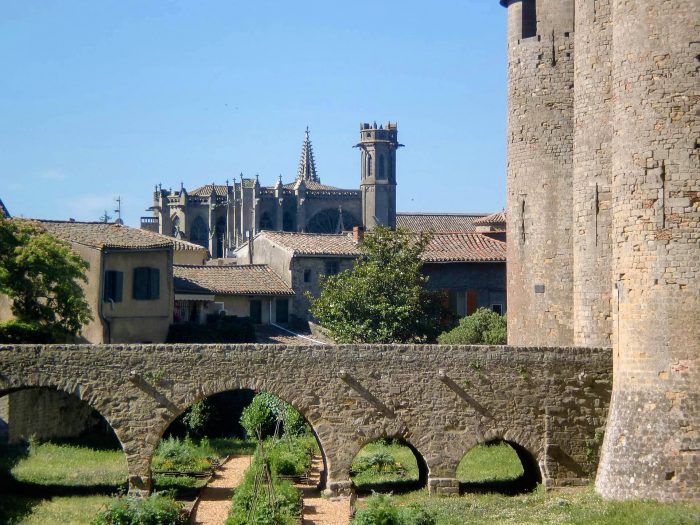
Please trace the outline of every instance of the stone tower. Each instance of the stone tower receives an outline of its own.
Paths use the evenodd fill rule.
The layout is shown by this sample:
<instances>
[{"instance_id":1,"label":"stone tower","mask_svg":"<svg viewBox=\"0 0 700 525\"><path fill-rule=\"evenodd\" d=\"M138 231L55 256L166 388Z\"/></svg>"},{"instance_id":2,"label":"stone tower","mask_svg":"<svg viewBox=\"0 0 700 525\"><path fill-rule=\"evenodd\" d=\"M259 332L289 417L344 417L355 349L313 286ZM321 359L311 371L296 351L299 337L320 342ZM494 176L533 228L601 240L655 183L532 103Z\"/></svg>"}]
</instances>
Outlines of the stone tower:
<instances>
[{"instance_id":1,"label":"stone tower","mask_svg":"<svg viewBox=\"0 0 700 525\"><path fill-rule=\"evenodd\" d=\"M366 229L370 229L377 225L396 228L396 152L398 148L403 146L397 141L397 123L387 123L386 128L373 124L365 123L361 124L360 141L355 147L361 148L361 183L360 187L362 199L362 223Z\"/></svg>"},{"instance_id":2,"label":"stone tower","mask_svg":"<svg viewBox=\"0 0 700 525\"><path fill-rule=\"evenodd\" d=\"M573 0L500 0L508 10L509 94L507 197L508 238L507 269L509 311L508 338L510 345L565 346L573 344L573 288L571 275L572 257L572 214L574 67L574 9Z\"/></svg>"},{"instance_id":3,"label":"stone tower","mask_svg":"<svg viewBox=\"0 0 700 525\"><path fill-rule=\"evenodd\" d=\"M596 486L601 495L611 498L651 498L663 500L700 499L700 245L700 103L698 74L700 3L696 0L613 0L612 92L614 132L612 142L612 254L614 375L613 395Z\"/></svg>"},{"instance_id":4,"label":"stone tower","mask_svg":"<svg viewBox=\"0 0 700 525\"><path fill-rule=\"evenodd\" d=\"M597 491L609 499L648 498L663 500L700 500L700 278L700 139L698 81L700 3L695 0L574 0L500 0L509 13L509 79L508 259L509 341L514 344L574 344L578 346L612 345L614 358L613 392L596 484ZM575 36L567 29L572 22L575 6ZM575 40L576 58L572 60L572 35ZM552 283L556 294L547 294Z\"/></svg>"},{"instance_id":5,"label":"stone tower","mask_svg":"<svg viewBox=\"0 0 700 525\"><path fill-rule=\"evenodd\" d=\"M576 0L574 118L573 191L573 291L574 345L607 347L611 345L612 329L611 294L612 284L611 261L612 254L611 223L611 190L612 138L613 133L611 84L612 0Z\"/></svg>"}]
</instances>

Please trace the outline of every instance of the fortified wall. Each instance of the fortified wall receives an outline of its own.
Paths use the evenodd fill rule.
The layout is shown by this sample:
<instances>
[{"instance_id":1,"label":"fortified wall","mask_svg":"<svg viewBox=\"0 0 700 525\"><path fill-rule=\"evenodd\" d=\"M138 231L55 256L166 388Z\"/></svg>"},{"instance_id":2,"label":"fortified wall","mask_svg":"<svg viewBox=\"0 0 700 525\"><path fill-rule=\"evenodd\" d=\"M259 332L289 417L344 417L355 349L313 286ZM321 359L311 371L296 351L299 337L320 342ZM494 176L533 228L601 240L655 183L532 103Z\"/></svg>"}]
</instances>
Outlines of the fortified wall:
<instances>
[{"instance_id":1,"label":"fortified wall","mask_svg":"<svg viewBox=\"0 0 700 525\"><path fill-rule=\"evenodd\" d=\"M432 493L457 493L460 487L455 475L460 459L475 445L496 440L510 442L520 457L528 480L553 487L587 483L596 466L599 437L605 424L612 382L612 357L609 349L525 348L498 346L326 346L290 347L279 345L172 345L36 346L0 347L0 397L15 392L33 392L37 386L75 395L101 414L115 431L127 456L131 491L151 490L150 460L167 426L190 405L212 394L243 388L271 392L296 407L313 427L324 455L328 489L332 494L351 490L350 469L353 458L366 443L385 437L397 437L410 444L426 467L426 483ZM35 415L37 425L50 414L29 409L28 415Z\"/></svg>"},{"instance_id":2,"label":"fortified wall","mask_svg":"<svg viewBox=\"0 0 700 525\"><path fill-rule=\"evenodd\" d=\"M700 499L700 300L700 140L698 79L700 2L690 0L500 0L508 10L509 88L508 162L508 259L509 343L521 345L613 346L615 361L615 379L611 409L596 486L600 494L609 498Z\"/></svg>"}]
</instances>

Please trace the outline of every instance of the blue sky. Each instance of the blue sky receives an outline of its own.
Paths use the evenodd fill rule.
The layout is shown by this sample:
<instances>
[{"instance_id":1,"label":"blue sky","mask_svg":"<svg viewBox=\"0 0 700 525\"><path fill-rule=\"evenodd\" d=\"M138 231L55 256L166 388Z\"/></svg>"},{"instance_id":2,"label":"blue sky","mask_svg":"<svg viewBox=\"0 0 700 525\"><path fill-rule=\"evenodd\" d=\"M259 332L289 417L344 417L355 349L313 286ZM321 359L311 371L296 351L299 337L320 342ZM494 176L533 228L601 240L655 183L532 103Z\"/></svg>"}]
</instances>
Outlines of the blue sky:
<instances>
[{"instance_id":1,"label":"blue sky","mask_svg":"<svg viewBox=\"0 0 700 525\"><path fill-rule=\"evenodd\" d=\"M505 204L506 55L505 11L496 0L441 0L433 3L404 0L336 2L306 1L172 1L166 0L0 1L0 196L13 215L43 218L95 220L122 195L124 221L135 226L150 204L154 184L177 188L183 181L187 188L258 173L262 184L273 184L280 173L287 182L295 177L305 126L309 125L321 182L355 189L359 184L359 155L353 144L357 143L360 121L398 121L400 142L406 145L397 155L398 211L499 211Z\"/></svg>"}]
</instances>

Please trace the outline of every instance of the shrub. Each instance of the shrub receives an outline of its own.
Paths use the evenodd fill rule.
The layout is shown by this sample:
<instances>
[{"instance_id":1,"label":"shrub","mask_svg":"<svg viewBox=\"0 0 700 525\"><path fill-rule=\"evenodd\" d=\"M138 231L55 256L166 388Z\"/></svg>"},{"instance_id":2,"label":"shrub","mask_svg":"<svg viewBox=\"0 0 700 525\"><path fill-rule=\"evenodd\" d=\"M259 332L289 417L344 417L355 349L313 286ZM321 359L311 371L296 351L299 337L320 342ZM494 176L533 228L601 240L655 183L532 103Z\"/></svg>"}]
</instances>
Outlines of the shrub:
<instances>
[{"instance_id":1,"label":"shrub","mask_svg":"<svg viewBox=\"0 0 700 525\"><path fill-rule=\"evenodd\" d=\"M390 495L375 494L368 499L366 507L358 511L350 525L403 525L399 509L393 502Z\"/></svg>"},{"instance_id":2,"label":"shrub","mask_svg":"<svg viewBox=\"0 0 700 525\"><path fill-rule=\"evenodd\" d=\"M170 437L162 440L158 448L153 462L155 470L196 471L201 471L209 469L212 461L208 459L188 437L184 441L174 437Z\"/></svg>"},{"instance_id":3,"label":"shrub","mask_svg":"<svg viewBox=\"0 0 700 525\"><path fill-rule=\"evenodd\" d=\"M270 399L268 399L269 394L262 393L255 396L250 405L244 409L240 420L241 424L245 430L248 437L252 439L256 439L260 440L273 432L276 425L277 419L270 406Z\"/></svg>"},{"instance_id":4,"label":"shrub","mask_svg":"<svg viewBox=\"0 0 700 525\"><path fill-rule=\"evenodd\" d=\"M42 344L46 344L55 342L61 338L46 326L29 323L17 320L10 320L0 323L0 343L23 344L21 343Z\"/></svg>"},{"instance_id":5,"label":"shrub","mask_svg":"<svg viewBox=\"0 0 700 525\"><path fill-rule=\"evenodd\" d=\"M93 521L93 525L186 525L189 520L188 516L182 505L169 496L157 493L152 495L148 498L140 499L124 497L117 498L110 503L107 509L99 514Z\"/></svg>"},{"instance_id":6,"label":"shrub","mask_svg":"<svg viewBox=\"0 0 700 525\"><path fill-rule=\"evenodd\" d=\"M506 316L502 316L487 308L480 308L472 314L461 319L458 326L451 331L445 332L438 337L439 344L482 344L497 345L506 344L507 340L507 325Z\"/></svg>"},{"instance_id":7,"label":"shrub","mask_svg":"<svg viewBox=\"0 0 700 525\"><path fill-rule=\"evenodd\" d=\"M380 450L370 455L358 458L353 462L352 469L354 475L369 470L374 470L378 472L394 472L402 470L401 466L396 460L392 454L387 451Z\"/></svg>"},{"instance_id":8,"label":"shrub","mask_svg":"<svg viewBox=\"0 0 700 525\"><path fill-rule=\"evenodd\" d=\"M407 507L401 508L395 505L390 495L375 494L368 499L366 507L358 511L355 517L351 522L351 525L435 525L436 521L435 516L422 506L416 503L411 504Z\"/></svg>"}]
</instances>

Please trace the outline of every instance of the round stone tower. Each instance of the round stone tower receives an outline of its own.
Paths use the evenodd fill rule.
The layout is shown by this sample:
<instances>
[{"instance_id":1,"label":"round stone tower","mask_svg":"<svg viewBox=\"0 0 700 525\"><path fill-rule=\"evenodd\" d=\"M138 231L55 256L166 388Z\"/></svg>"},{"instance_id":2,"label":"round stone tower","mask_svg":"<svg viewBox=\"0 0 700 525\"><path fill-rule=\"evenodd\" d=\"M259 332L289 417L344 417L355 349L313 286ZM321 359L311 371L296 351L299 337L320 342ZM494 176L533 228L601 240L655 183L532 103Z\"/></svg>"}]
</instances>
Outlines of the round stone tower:
<instances>
[{"instance_id":1,"label":"round stone tower","mask_svg":"<svg viewBox=\"0 0 700 525\"><path fill-rule=\"evenodd\" d=\"M614 131L612 147L612 233L613 307L614 389L596 485L598 491L608 498L700 499L700 189L700 142L698 74L700 3L696 0L613 0L613 77Z\"/></svg>"},{"instance_id":2,"label":"round stone tower","mask_svg":"<svg viewBox=\"0 0 700 525\"><path fill-rule=\"evenodd\" d=\"M536 346L567 346L573 344L572 226L573 121L574 43L574 0L500 0L508 10L509 92L507 195L508 225L507 279L509 305L508 338L510 344Z\"/></svg>"},{"instance_id":3,"label":"round stone tower","mask_svg":"<svg viewBox=\"0 0 700 525\"><path fill-rule=\"evenodd\" d=\"M611 177L612 117L611 75L612 29L612 0L576 0L575 33L575 57L573 185L573 307L574 345L605 347L611 346L612 326L610 297L612 285L611 262Z\"/></svg>"}]
</instances>

